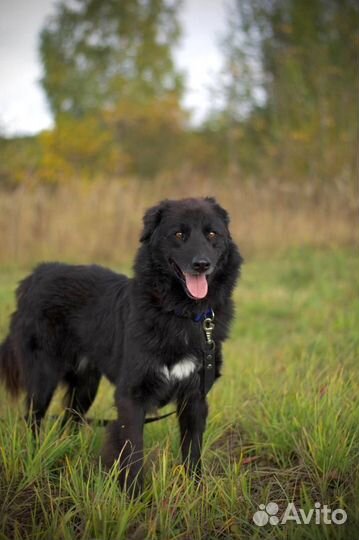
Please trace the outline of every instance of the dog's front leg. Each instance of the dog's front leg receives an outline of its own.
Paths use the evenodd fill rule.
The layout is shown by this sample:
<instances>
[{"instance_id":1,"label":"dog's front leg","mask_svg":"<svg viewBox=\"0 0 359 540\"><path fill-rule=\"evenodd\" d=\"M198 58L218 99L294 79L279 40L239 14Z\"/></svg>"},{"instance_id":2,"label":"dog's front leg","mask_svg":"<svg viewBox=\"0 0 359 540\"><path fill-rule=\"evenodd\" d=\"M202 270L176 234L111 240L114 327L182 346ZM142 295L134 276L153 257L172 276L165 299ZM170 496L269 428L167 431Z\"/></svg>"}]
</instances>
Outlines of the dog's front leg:
<instances>
[{"instance_id":1,"label":"dog's front leg","mask_svg":"<svg viewBox=\"0 0 359 540\"><path fill-rule=\"evenodd\" d=\"M193 474L197 477L201 477L201 454L203 434L205 429L208 407L206 399L199 392L185 399L179 400L177 410L179 421L181 437L181 448L183 461L189 473Z\"/></svg>"},{"instance_id":2,"label":"dog's front leg","mask_svg":"<svg viewBox=\"0 0 359 540\"><path fill-rule=\"evenodd\" d=\"M139 495L142 489L143 477L143 433L145 414L143 406L132 398L122 398L117 398L118 419L108 426L107 438L104 455L106 463L110 466L118 457L120 468L120 483L122 488Z\"/></svg>"}]
</instances>

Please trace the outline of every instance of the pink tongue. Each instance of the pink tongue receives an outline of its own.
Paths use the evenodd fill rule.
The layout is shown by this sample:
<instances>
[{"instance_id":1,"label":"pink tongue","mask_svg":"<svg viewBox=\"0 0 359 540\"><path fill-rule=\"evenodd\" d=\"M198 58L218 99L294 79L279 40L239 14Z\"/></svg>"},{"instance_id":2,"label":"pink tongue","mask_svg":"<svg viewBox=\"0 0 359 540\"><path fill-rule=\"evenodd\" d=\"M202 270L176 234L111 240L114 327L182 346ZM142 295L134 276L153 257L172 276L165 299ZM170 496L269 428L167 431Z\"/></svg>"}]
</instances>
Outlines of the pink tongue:
<instances>
[{"instance_id":1,"label":"pink tongue","mask_svg":"<svg viewBox=\"0 0 359 540\"><path fill-rule=\"evenodd\" d=\"M205 274L201 274L196 276L188 273L184 273L187 288L190 293L194 298L198 299L202 299L207 295L208 289L208 285L207 280Z\"/></svg>"}]
</instances>

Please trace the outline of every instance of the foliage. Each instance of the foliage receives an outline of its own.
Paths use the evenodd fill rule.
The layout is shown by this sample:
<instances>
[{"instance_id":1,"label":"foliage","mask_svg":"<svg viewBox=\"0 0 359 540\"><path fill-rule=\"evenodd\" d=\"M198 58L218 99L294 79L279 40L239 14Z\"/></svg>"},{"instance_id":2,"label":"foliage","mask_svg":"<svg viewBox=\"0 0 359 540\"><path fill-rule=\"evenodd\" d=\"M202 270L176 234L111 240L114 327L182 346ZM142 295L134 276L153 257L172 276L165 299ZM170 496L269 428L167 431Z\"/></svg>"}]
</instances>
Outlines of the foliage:
<instances>
[{"instance_id":1,"label":"foliage","mask_svg":"<svg viewBox=\"0 0 359 540\"><path fill-rule=\"evenodd\" d=\"M64 112L78 119L88 113L100 110L112 110L123 98L127 101L133 97L145 102L162 97L168 93L181 94L181 77L174 65L172 57L172 49L179 37L179 28L176 17L179 2L167 0L134 0L130 2L91 0L64 0L57 4L56 14L51 17L41 34L40 50L44 69L44 75L42 83L56 118Z\"/></svg>"},{"instance_id":2,"label":"foliage","mask_svg":"<svg viewBox=\"0 0 359 540\"><path fill-rule=\"evenodd\" d=\"M110 112L106 111L104 115L108 126L111 130L113 140L129 159L128 167L124 172L145 177L153 177L162 172L168 172L176 168L183 144L184 134L184 125L186 117L179 105L176 94L169 94L165 97L149 102L140 102L132 100L123 100Z\"/></svg>"},{"instance_id":3,"label":"foliage","mask_svg":"<svg viewBox=\"0 0 359 540\"><path fill-rule=\"evenodd\" d=\"M0 165L0 189L12 189L24 184L33 184L37 175L42 154L42 147L37 137L30 136L26 137L17 137L12 139L8 139L0 136L0 152L1 156Z\"/></svg>"},{"instance_id":4,"label":"foliage","mask_svg":"<svg viewBox=\"0 0 359 540\"><path fill-rule=\"evenodd\" d=\"M76 120L72 116L63 114L58 119L56 127L51 131L43 132L40 136L40 140L43 150L43 157L39 169L39 176L42 181L47 183L68 182L69 179L84 176L89 179L96 177L96 174L115 175L120 173L124 168L128 158L122 154L120 149L116 147L109 131L99 117L94 115L88 115Z\"/></svg>"},{"instance_id":5,"label":"foliage","mask_svg":"<svg viewBox=\"0 0 359 540\"><path fill-rule=\"evenodd\" d=\"M77 0L73 2L65 0L57 4L57 10L41 33L41 54L44 70L43 85L56 121L54 130L41 136L44 152L39 172L40 179L46 182L60 182L67 178L82 176L93 179L101 175L114 176L129 174L152 176L173 166L172 149L179 144L178 135L184 121L179 102L182 91L182 77L174 65L172 51L179 37L179 25L177 20L178 0L153 0L126 2L102 2L98 0Z\"/></svg>"},{"instance_id":6,"label":"foliage","mask_svg":"<svg viewBox=\"0 0 359 540\"><path fill-rule=\"evenodd\" d=\"M157 177L196 176L233 179L233 183L249 179L267 183L272 180L304 186L309 180L315 187L330 183L345 189L348 183L354 183L356 160L357 59L359 52L359 8L356 0L233 0L228 9L227 27L222 40L223 70L213 90L212 109L200 126L193 126L181 103L184 80L174 61L174 50L180 38L179 12L182 0L137 0L131 1L61 0L41 33L40 48L44 74L42 82L55 118L55 129L30 139L0 140L0 149L5 152L0 168L0 188L38 182L55 185L77 178L88 180L134 176L146 179Z\"/></svg>"},{"instance_id":7,"label":"foliage","mask_svg":"<svg viewBox=\"0 0 359 540\"><path fill-rule=\"evenodd\" d=\"M270 0L237 0L230 14L229 28L223 46L225 65L221 86L224 98L222 120L229 133L230 158L237 166L254 171L261 160L264 166L272 163L272 168L279 176L288 177L288 172L296 178L310 177L322 181L354 172L356 128L353 112L357 103L356 66L359 44L359 4L351 0Z\"/></svg>"}]
</instances>

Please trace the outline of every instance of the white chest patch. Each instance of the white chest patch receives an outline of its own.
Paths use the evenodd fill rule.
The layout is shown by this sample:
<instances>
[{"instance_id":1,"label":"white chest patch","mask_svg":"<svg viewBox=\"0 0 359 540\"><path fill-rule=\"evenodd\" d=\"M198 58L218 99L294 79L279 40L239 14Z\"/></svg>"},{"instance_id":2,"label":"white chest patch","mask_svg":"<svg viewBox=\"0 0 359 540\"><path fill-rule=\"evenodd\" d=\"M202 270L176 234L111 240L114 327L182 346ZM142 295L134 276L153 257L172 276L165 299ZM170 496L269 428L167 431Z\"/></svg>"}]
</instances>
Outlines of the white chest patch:
<instances>
[{"instance_id":1,"label":"white chest patch","mask_svg":"<svg viewBox=\"0 0 359 540\"><path fill-rule=\"evenodd\" d=\"M188 377L196 371L197 367L196 358L193 356L187 356L180 361L173 365L170 369L166 366L162 367L162 372L168 380L182 380Z\"/></svg>"}]
</instances>

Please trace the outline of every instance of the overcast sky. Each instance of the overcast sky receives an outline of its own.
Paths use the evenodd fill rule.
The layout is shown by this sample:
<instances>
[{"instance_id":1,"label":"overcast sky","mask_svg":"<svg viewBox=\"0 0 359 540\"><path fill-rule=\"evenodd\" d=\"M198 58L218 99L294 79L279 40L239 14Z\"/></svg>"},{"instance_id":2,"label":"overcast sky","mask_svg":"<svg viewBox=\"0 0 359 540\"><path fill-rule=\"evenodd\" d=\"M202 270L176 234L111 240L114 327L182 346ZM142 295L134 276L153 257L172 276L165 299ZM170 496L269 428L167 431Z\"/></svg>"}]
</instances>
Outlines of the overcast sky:
<instances>
[{"instance_id":1,"label":"overcast sky","mask_svg":"<svg viewBox=\"0 0 359 540\"><path fill-rule=\"evenodd\" d=\"M38 36L47 15L51 14L56 0L0 0L0 131L8 135L34 133L51 126L52 122L45 96L40 86L41 68L38 52ZM194 110L194 117L197 121L202 118L209 105L209 88L221 64L221 59L218 44L225 25L226 0L185 0L181 16L183 31L182 43L176 54L178 65L187 72L187 83L188 91L185 97L185 105Z\"/></svg>"}]
</instances>

